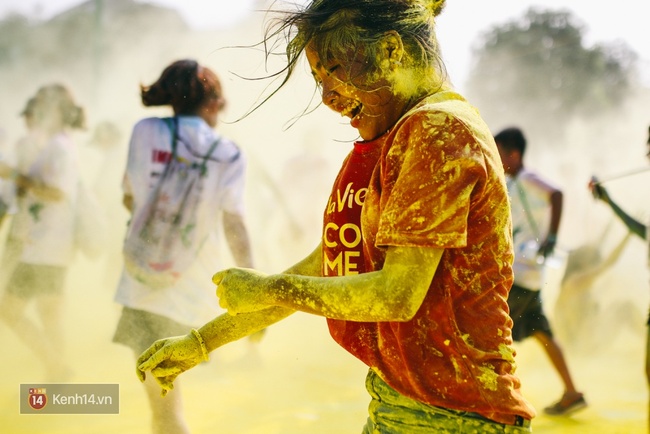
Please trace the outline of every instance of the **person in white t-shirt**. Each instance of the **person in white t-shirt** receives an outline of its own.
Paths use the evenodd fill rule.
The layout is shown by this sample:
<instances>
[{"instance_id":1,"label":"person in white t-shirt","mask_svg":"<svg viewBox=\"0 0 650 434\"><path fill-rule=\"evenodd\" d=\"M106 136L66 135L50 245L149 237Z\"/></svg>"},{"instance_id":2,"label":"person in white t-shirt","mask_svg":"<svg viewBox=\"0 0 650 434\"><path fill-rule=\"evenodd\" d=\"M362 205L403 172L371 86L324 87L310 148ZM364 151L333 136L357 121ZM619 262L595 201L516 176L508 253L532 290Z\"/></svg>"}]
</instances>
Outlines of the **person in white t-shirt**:
<instances>
[{"instance_id":1,"label":"person in white t-shirt","mask_svg":"<svg viewBox=\"0 0 650 434\"><path fill-rule=\"evenodd\" d=\"M253 264L249 240L244 219L244 183L246 160L238 147L230 140L220 135L214 130L219 112L223 109L225 102L218 77L214 72L192 60L179 60L167 66L154 84L140 88L144 106L171 106L175 115L172 119L151 117L141 120L134 126L130 140L126 170L123 182L124 204L134 217L142 208L171 158L184 158L191 161L197 156L211 155L207 162L207 170L197 214L212 223L210 237L217 237L219 220L233 258L238 266L251 268ZM153 288L124 268L114 300L124 306L113 340L133 349L136 357L157 339L172 335L185 334L193 327L212 319L218 310L218 303L211 280L212 272L220 258L199 256L174 285L163 288ZM178 389L163 399L154 380L145 384L151 408L153 433L185 433L189 431L182 412L181 397ZM172 155L172 138L176 138L176 156ZM208 249L204 246L200 253L206 254ZM210 150L217 140L217 145L210 155Z\"/></svg>"},{"instance_id":2,"label":"person in white t-shirt","mask_svg":"<svg viewBox=\"0 0 650 434\"><path fill-rule=\"evenodd\" d=\"M9 226L0 263L0 289L4 289L19 260L23 242L26 236L27 227L29 220L29 213L26 196L26 190L16 185L16 181L5 180L5 196L8 205L7 214L7 222ZM27 102L20 115L23 117L26 133L17 140L7 158L1 161L14 169L16 174L26 174L40 152L48 141L47 133L39 127L39 120L36 115L36 98L32 97Z\"/></svg>"},{"instance_id":3,"label":"person in white t-shirt","mask_svg":"<svg viewBox=\"0 0 650 434\"><path fill-rule=\"evenodd\" d=\"M0 179L0 230L14 200L14 196L12 183L1 178ZM0 126L0 162L11 165L13 158L12 148L7 145L6 134L5 130Z\"/></svg>"},{"instance_id":4,"label":"person in white t-shirt","mask_svg":"<svg viewBox=\"0 0 650 434\"><path fill-rule=\"evenodd\" d=\"M68 379L71 373L64 356L64 339L62 327L63 309L62 299L67 273L75 252L74 237L74 213L79 175L77 149L70 135L71 129L82 129L85 125L84 110L76 104L69 90L59 83L41 87L33 98L29 122L33 122L32 136L43 136L43 141L31 141L21 144L27 148L20 150L23 157L16 167L0 166L0 176L11 179L15 182L20 200L17 214L13 217L10 235L12 239L19 240L19 248L15 252L19 261L11 272L0 302L0 317L30 349L34 351L44 365L48 380L62 382ZM37 304L37 321L26 314L26 309L32 300Z\"/></svg>"},{"instance_id":5,"label":"person in white t-shirt","mask_svg":"<svg viewBox=\"0 0 650 434\"><path fill-rule=\"evenodd\" d=\"M543 262L554 250L562 212L563 195L561 190L535 172L526 168L523 161L527 142L523 133L518 127L509 127L494 136L504 168L511 207L515 256L513 267L514 281L508 297L510 313L514 323L512 332L514 341L521 341L532 336L541 344L561 379L565 389L561 399L544 409L545 413L551 415L567 415L588 406L584 397L576 388L562 349L554 336L549 322L544 312L540 292L542 288Z\"/></svg>"}]
</instances>

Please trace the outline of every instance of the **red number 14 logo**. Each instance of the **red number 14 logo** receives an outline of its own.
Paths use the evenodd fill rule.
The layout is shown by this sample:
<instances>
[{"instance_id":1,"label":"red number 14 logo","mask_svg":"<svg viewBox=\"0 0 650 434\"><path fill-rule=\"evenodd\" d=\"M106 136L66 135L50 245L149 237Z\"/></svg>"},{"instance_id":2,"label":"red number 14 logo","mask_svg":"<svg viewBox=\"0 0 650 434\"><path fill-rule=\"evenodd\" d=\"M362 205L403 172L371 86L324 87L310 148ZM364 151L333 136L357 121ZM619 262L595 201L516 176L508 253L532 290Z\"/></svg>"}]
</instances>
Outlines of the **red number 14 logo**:
<instances>
[{"instance_id":1,"label":"red number 14 logo","mask_svg":"<svg viewBox=\"0 0 650 434\"><path fill-rule=\"evenodd\" d=\"M46 406L47 402L46 388L30 388L29 393L28 400L29 406L35 410L40 410Z\"/></svg>"}]
</instances>

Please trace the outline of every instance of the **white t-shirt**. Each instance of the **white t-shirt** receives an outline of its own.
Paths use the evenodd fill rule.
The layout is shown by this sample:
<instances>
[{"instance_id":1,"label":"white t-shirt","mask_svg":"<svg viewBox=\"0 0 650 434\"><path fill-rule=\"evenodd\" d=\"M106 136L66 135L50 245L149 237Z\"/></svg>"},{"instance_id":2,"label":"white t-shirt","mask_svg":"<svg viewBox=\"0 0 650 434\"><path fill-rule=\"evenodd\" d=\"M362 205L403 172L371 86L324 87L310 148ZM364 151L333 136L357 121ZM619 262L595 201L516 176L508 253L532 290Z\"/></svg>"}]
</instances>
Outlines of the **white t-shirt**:
<instances>
[{"instance_id":1,"label":"white t-shirt","mask_svg":"<svg viewBox=\"0 0 650 434\"><path fill-rule=\"evenodd\" d=\"M518 173L516 177L506 176L506 181L511 203L515 257L513 267L515 284L531 290L540 290L542 285L543 264L538 259L537 254L540 244L546 236L550 220L550 195L554 188L545 180L535 173L524 168Z\"/></svg>"},{"instance_id":2,"label":"white t-shirt","mask_svg":"<svg viewBox=\"0 0 650 434\"><path fill-rule=\"evenodd\" d=\"M23 174L27 174L32 164L49 140L44 133L34 129L18 140L16 145L0 150L0 161L14 168ZM0 179L0 196L9 206L8 214L16 214L19 210L21 203L21 199L17 197L16 185L13 181ZM14 234L15 227L20 227L20 225L14 217L11 230L11 238L16 238L18 234Z\"/></svg>"},{"instance_id":3,"label":"white t-shirt","mask_svg":"<svg viewBox=\"0 0 650 434\"><path fill-rule=\"evenodd\" d=\"M192 154L205 155L216 140L221 139L212 155L217 161L210 160L207 165L208 170L203 192L207 199L199 209L200 213L214 219L214 228L208 241L216 244L222 211L244 216L244 185L246 161L238 148L232 141L220 136L200 117L181 115L178 119L180 141L176 144L178 157L192 158ZM214 286L211 281L212 275L220 269L219 259L213 256L208 258L205 254L216 250L204 245L199 258L174 286L162 289L151 289L136 280L123 270L115 298L116 302L125 306L162 315L181 323L193 326L202 325L224 311L219 308ZM171 132L167 124L160 118L147 118L138 122L132 132L123 187L124 193L133 196L134 214L145 203L149 194L163 170L171 151Z\"/></svg>"},{"instance_id":4,"label":"white t-shirt","mask_svg":"<svg viewBox=\"0 0 650 434\"><path fill-rule=\"evenodd\" d=\"M20 236L24 243L20 262L32 264L66 266L70 264L74 255L74 246L75 204L79 177L77 148L67 133L59 133L51 138L34 159L27 171L27 176L62 191L64 195L63 199L55 201L44 200L33 194L29 189L21 204L19 212L14 218L19 220Z\"/></svg>"}]
</instances>

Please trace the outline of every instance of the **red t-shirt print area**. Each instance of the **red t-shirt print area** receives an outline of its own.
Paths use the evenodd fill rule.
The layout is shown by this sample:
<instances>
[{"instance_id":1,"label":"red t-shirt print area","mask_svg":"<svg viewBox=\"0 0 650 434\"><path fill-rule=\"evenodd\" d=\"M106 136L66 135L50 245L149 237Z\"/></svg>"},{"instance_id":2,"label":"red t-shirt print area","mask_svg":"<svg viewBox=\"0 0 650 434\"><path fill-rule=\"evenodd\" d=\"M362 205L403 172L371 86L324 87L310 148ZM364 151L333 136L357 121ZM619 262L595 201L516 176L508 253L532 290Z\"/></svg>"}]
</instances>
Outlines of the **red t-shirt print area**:
<instances>
[{"instance_id":1,"label":"red t-shirt print area","mask_svg":"<svg viewBox=\"0 0 650 434\"><path fill-rule=\"evenodd\" d=\"M322 238L323 254L322 276L340 276L363 273L365 269L361 231L361 212L368 188L369 181L376 166L381 152L383 142L381 138L376 141L355 143L352 151L348 154L334 183L324 214L324 222Z\"/></svg>"}]
</instances>

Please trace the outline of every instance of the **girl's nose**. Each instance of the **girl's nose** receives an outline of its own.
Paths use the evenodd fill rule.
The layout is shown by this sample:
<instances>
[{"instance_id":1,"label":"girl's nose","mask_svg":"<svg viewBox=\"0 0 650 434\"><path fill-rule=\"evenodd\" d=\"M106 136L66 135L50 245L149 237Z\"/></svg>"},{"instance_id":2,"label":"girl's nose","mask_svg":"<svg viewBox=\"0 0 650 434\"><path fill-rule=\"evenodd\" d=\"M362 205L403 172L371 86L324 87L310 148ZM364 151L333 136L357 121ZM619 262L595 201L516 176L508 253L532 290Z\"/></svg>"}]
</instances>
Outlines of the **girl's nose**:
<instances>
[{"instance_id":1,"label":"girl's nose","mask_svg":"<svg viewBox=\"0 0 650 434\"><path fill-rule=\"evenodd\" d=\"M322 100L324 104L330 107L331 107L335 104L338 99L338 94L336 91L332 90L324 89L322 95Z\"/></svg>"}]
</instances>

